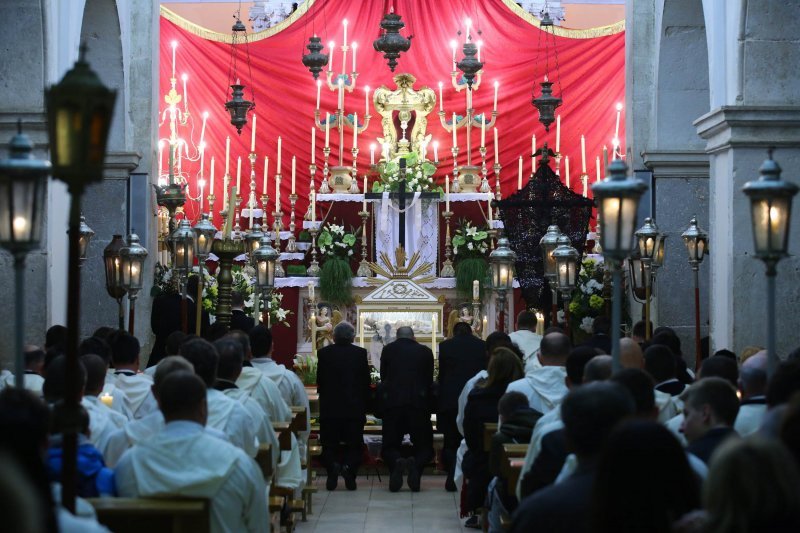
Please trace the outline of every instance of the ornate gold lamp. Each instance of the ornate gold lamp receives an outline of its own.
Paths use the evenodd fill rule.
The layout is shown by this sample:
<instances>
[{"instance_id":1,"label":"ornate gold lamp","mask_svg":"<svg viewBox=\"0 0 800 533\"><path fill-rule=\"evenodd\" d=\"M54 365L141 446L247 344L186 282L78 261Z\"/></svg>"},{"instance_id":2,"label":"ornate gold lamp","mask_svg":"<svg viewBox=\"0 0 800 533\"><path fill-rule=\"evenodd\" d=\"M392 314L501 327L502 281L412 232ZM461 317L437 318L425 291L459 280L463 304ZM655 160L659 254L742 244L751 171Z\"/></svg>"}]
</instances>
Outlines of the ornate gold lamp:
<instances>
[{"instance_id":1,"label":"ornate gold lamp","mask_svg":"<svg viewBox=\"0 0 800 533\"><path fill-rule=\"evenodd\" d=\"M695 330L695 348L696 354L695 371L699 372L701 361L700 306L699 279L699 268L704 258L708 244L708 234L698 226L696 217L691 218L689 228L683 232L681 236L687 248L689 262L693 272L694 286Z\"/></svg>"}]
</instances>

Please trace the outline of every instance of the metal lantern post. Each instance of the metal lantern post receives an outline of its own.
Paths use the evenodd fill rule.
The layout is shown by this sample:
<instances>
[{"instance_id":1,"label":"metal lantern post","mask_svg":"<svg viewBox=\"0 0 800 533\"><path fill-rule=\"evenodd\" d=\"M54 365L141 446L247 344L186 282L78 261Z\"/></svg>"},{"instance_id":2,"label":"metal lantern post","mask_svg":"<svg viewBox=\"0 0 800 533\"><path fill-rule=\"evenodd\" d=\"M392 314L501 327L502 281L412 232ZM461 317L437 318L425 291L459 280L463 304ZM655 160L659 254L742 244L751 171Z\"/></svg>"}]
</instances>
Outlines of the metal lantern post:
<instances>
[{"instance_id":1,"label":"metal lantern post","mask_svg":"<svg viewBox=\"0 0 800 533\"><path fill-rule=\"evenodd\" d=\"M576 286L580 265L580 252L568 243L564 243L559 245L552 254L556 264L557 278L556 276L558 290L561 292L564 303L565 323L567 331L571 338L569 307L570 297Z\"/></svg>"},{"instance_id":2,"label":"metal lantern post","mask_svg":"<svg viewBox=\"0 0 800 533\"><path fill-rule=\"evenodd\" d=\"M50 162L33 158L33 144L28 136L22 133L21 124L18 121L18 132L10 141L10 155L8 159L0 160L0 247L7 249L14 257L15 285L15 340L14 349L15 371L15 386L23 389L25 372L23 351L25 320L24 261L28 252L39 247L40 242L46 178L50 171Z\"/></svg>"},{"instance_id":3,"label":"metal lantern post","mask_svg":"<svg viewBox=\"0 0 800 533\"><path fill-rule=\"evenodd\" d=\"M516 261L516 254L510 247L509 240L505 237L500 237L497 242L497 247L489 254L489 259L492 275L492 286L497 292L497 309L499 312L500 331L505 331L505 318L506 294L513 290L514 265Z\"/></svg>"},{"instance_id":4,"label":"metal lantern post","mask_svg":"<svg viewBox=\"0 0 800 533\"><path fill-rule=\"evenodd\" d=\"M259 246L252 254L252 259L256 273L256 287L260 294L265 300L263 308L262 320L269 328L270 318L271 293L274 287L275 271L277 261L279 257L279 253L271 246L268 236L264 235L261 239Z\"/></svg>"},{"instance_id":5,"label":"metal lantern post","mask_svg":"<svg viewBox=\"0 0 800 533\"><path fill-rule=\"evenodd\" d=\"M95 233L87 224L84 216L80 215L79 232L79 263L81 267L87 258L88 248L90 243L95 234Z\"/></svg>"},{"instance_id":6,"label":"metal lantern post","mask_svg":"<svg viewBox=\"0 0 800 533\"><path fill-rule=\"evenodd\" d=\"M205 262L210 254L214 238L217 232L217 229L210 220L208 213L203 213L200 220L193 228L195 235L195 254L198 258L199 276L198 291L196 301L195 334L201 336L202 297L205 280L204 272Z\"/></svg>"},{"instance_id":7,"label":"metal lantern post","mask_svg":"<svg viewBox=\"0 0 800 533\"><path fill-rule=\"evenodd\" d=\"M622 263L634 248L633 241L639 199L647 187L642 181L627 176L627 166L621 159L616 159L608 166L608 176L601 182L595 183L592 187L599 218L603 220L600 237L604 257L612 272L613 287L612 308L612 365L615 372L621 369L620 356L620 335L622 308Z\"/></svg>"},{"instance_id":8,"label":"metal lantern post","mask_svg":"<svg viewBox=\"0 0 800 533\"><path fill-rule=\"evenodd\" d=\"M662 236L652 218L646 217L643 226L635 232L639 253L644 270L645 306L645 339L649 341L651 333L650 322L650 307L652 292L652 272L653 264L657 254L661 252L663 262L663 253Z\"/></svg>"},{"instance_id":9,"label":"metal lantern post","mask_svg":"<svg viewBox=\"0 0 800 533\"><path fill-rule=\"evenodd\" d=\"M128 293L129 307L129 313L128 330L131 335L134 335L135 318L135 301L143 284L143 274L144 262L148 254L147 250L140 244L138 234L132 233L128 236L126 246L120 249L119 253L120 259L120 286Z\"/></svg>"},{"instance_id":10,"label":"metal lantern post","mask_svg":"<svg viewBox=\"0 0 800 533\"><path fill-rule=\"evenodd\" d=\"M698 373L701 365L701 344L700 321L699 271L699 268L704 258L707 249L708 239L707 233L698 226L696 217L692 217L689 227L681 236L687 248L689 262L693 272L694 288L695 328L695 349L696 355L695 368L695 372Z\"/></svg>"},{"instance_id":11,"label":"metal lantern post","mask_svg":"<svg viewBox=\"0 0 800 533\"><path fill-rule=\"evenodd\" d=\"M174 256L173 265L175 273L179 275L181 294L181 324L183 333L188 334L187 284L189 275L192 270L194 262L195 242L194 243L195 234L187 219L184 218L170 237L173 249Z\"/></svg>"},{"instance_id":12,"label":"metal lantern post","mask_svg":"<svg viewBox=\"0 0 800 533\"><path fill-rule=\"evenodd\" d=\"M769 157L761 166L759 179L746 183L742 190L750 198L755 255L765 263L767 280L767 338L768 372L771 377L779 363L775 345L775 330L776 326L775 307L775 279L777 274L776 265L787 254L792 202L799 189L795 184L780 180L781 167L772 159L772 151L770 150Z\"/></svg>"},{"instance_id":13,"label":"metal lantern post","mask_svg":"<svg viewBox=\"0 0 800 533\"><path fill-rule=\"evenodd\" d=\"M78 346L80 331L80 227L81 197L87 185L102 181L107 142L117 92L106 88L85 60L86 46L82 44L78 60L60 82L45 91L45 99L53 176L66 184L71 196L68 233L67 327L65 380L66 384L64 405L55 416L61 419L64 435L62 480L63 484L62 501L67 510L74 513L77 490L77 436L81 429L78 414L81 392L78 387Z\"/></svg>"},{"instance_id":14,"label":"metal lantern post","mask_svg":"<svg viewBox=\"0 0 800 533\"><path fill-rule=\"evenodd\" d=\"M556 280L556 263L551 253L558 247L558 238L561 234L559 227L556 225L549 225L545 234L540 240L540 247L543 259L543 263L544 277L548 280L551 291L551 323L555 325L557 322L557 303Z\"/></svg>"},{"instance_id":15,"label":"metal lantern post","mask_svg":"<svg viewBox=\"0 0 800 533\"><path fill-rule=\"evenodd\" d=\"M103 257L105 269L106 287L107 293L118 302L118 329L124 329L124 315L123 298L126 293L125 289L121 286L121 277L120 250L125 246L125 242L121 234L114 234L111 242L104 248Z\"/></svg>"}]
</instances>

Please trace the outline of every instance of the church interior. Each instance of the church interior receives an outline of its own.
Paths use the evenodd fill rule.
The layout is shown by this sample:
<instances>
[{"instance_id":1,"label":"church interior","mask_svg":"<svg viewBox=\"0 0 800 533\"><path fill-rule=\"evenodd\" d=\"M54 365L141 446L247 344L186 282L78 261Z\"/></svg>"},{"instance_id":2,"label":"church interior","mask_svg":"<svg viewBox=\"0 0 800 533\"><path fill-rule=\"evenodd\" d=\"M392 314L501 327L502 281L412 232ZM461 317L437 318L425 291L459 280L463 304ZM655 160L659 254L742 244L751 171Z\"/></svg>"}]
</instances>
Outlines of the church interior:
<instances>
[{"instance_id":1,"label":"church interior","mask_svg":"<svg viewBox=\"0 0 800 533\"><path fill-rule=\"evenodd\" d=\"M0 329L0 492L7 494L12 530L19 531L392 531L797 531L800 525L800 347L793 315L800 296L800 218L792 213L800 163L800 38L793 32L800 10L797 2L733 0L301 0L13 0L0 4L4 23L0 130L0 296L8 305Z\"/></svg>"}]
</instances>

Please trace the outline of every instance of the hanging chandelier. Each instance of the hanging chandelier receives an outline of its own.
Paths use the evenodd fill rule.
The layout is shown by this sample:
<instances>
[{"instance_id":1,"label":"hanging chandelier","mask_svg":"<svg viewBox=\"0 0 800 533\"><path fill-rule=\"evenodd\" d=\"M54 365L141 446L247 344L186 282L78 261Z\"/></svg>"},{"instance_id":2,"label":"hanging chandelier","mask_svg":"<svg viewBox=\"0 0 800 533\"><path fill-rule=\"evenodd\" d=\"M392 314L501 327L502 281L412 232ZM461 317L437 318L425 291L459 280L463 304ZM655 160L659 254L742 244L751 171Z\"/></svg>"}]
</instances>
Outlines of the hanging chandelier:
<instances>
[{"instance_id":1,"label":"hanging chandelier","mask_svg":"<svg viewBox=\"0 0 800 533\"><path fill-rule=\"evenodd\" d=\"M484 63L480 61L479 47L473 41L470 33L471 21L467 19L466 36L462 50L464 57L455 66L462 72L469 89L472 89L476 75L482 70ZM481 31L477 31L479 36Z\"/></svg>"},{"instance_id":2,"label":"hanging chandelier","mask_svg":"<svg viewBox=\"0 0 800 533\"><path fill-rule=\"evenodd\" d=\"M237 133L241 135L241 130L247 123L247 113L255 108L255 102L254 93L251 86L250 93L250 100L244 100L244 90L247 86L242 84L238 69L240 45L244 44L244 51L248 72L248 79L252 85L253 80L250 62L249 47L246 28L240 19L241 1L238 11L234 14L235 22L232 27L230 65L228 79L228 84L232 91L230 100L226 101L224 105L231 117L231 124L237 129Z\"/></svg>"},{"instance_id":3,"label":"hanging chandelier","mask_svg":"<svg viewBox=\"0 0 800 533\"><path fill-rule=\"evenodd\" d=\"M309 44L305 45L309 52L309 53L302 56L302 62L309 70L312 74L315 80L318 79L320 73L329 60L329 55L321 53L324 46L322 45L320 37L315 35L309 38Z\"/></svg>"},{"instance_id":4,"label":"hanging chandelier","mask_svg":"<svg viewBox=\"0 0 800 533\"><path fill-rule=\"evenodd\" d=\"M561 93L562 94L558 64L558 59L555 38L555 27L554 22L550 15L548 4L546 2L541 14L540 29L538 40L536 65L544 64L544 80L539 83L541 92L537 98L535 88L533 94L532 105L539 111L539 120L549 133L549 126L555 121L555 111L562 103ZM550 62L551 54L554 59L555 75L559 96L553 95L553 81L551 81ZM544 57L540 58L539 54L543 50Z\"/></svg>"},{"instance_id":5,"label":"hanging chandelier","mask_svg":"<svg viewBox=\"0 0 800 533\"><path fill-rule=\"evenodd\" d=\"M383 54L388 63L390 70L394 72L401 52L407 52L410 48L412 36L405 38L398 32L405 27L405 23L401 21L401 16L395 13L392 7L389 13L386 13L381 20L380 25L382 32L379 38L373 42L373 48L378 52Z\"/></svg>"}]
</instances>

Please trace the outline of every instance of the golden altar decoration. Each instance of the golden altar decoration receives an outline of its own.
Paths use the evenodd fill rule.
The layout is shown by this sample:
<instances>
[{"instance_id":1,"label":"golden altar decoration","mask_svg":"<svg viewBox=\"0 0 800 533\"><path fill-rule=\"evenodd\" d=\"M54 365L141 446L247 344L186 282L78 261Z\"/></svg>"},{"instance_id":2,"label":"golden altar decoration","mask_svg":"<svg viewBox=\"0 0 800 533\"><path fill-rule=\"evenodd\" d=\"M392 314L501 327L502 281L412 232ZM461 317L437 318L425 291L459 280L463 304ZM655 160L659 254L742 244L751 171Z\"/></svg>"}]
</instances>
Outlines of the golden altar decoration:
<instances>
[{"instance_id":1,"label":"golden altar decoration","mask_svg":"<svg viewBox=\"0 0 800 533\"><path fill-rule=\"evenodd\" d=\"M436 102L435 92L426 86L417 91L413 88L416 78L409 73L395 75L393 79L398 89L392 90L383 85L375 91L373 97L375 108L380 115L383 136L377 139L383 147L383 156L387 160L413 151L422 154L424 145L430 144L431 134L426 134L427 124L427 115L434 109Z\"/></svg>"}]
</instances>

